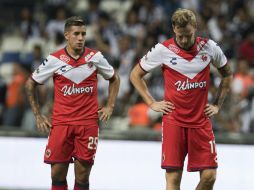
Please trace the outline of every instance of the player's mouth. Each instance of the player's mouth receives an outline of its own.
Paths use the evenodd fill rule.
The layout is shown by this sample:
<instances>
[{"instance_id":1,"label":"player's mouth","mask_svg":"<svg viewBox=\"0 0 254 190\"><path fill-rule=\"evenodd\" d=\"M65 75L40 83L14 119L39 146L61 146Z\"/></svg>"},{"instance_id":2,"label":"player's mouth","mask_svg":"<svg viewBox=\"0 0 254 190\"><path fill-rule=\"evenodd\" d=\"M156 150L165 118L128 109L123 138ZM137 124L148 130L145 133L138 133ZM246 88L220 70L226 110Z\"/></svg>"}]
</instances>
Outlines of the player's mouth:
<instances>
[{"instance_id":1,"label":"player's mouth","mask_svg":"<svg viewBox=\"0 0 254 190\"><path fill-rule=\"evenodd\" d=\"M77 43L77 47L83 47L84 45L84 43Z\"/></svg>"}]
</instances>

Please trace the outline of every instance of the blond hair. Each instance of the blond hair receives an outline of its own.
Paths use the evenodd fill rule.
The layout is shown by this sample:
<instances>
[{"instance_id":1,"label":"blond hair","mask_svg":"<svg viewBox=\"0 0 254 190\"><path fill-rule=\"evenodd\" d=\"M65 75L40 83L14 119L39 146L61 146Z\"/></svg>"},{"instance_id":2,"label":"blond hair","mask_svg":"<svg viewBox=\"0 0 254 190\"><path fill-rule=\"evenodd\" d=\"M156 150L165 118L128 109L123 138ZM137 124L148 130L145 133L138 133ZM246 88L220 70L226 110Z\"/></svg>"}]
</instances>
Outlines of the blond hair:
<instances>
[{"instance_id":1,"label":"blond hair","mask_svg":"<svg viewBox=\"0 0 254 190\"><path fill-rule=\"evenodd\" d=\"M171 18L172 25L175 26L184 27L188 24L190 24L195 27L196 27L197 23L196 17L193 11L186 9L185 9L179 8L181 9L177 9L173 14Z\"/></svg>"}]
</instances>

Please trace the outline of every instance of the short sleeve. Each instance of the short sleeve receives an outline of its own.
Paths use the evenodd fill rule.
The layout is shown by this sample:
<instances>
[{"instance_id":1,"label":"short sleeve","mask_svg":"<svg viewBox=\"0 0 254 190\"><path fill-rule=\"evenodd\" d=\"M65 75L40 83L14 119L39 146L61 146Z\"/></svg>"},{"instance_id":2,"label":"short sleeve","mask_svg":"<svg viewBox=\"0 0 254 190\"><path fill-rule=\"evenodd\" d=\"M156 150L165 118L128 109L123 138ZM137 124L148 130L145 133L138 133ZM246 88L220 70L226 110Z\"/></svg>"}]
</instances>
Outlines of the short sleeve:
<instances>
[{"instance_id":1,"label":"short sleeve","mask_svg":"<svg viewBox=\"0 0 254 190\"><path fill-rule=\"evenodd\" d=\"M227 61L227 59L220 47L212 40L209 40L211 48L212 59L212 63L216 68L220 68L226 65Z\"/></svg>"},{"instance_id":2,"label":"short sleeve","mask_svg":"<svg viewBox=\"0 0 254 190\"><path fill-rule=\"evenodd\" d=\"M58 59L51 55L49 55L41 64L32 74L32 78L38 83L40 84L44 84L49 78L53 76L54 72L58 69L56 62L57 60Z\"/></svg>"},{"instance_id":3,"label":"short sleeve","mask_svg":"<svg viewBox=\"0 0 254 190\"><path fill-rule=\"evenodd\" d=\"M162 56L161 54L162 44L159 44L159 43L154 46L156 47L151 48L151 49L147 54L143 56L139 63L142 69L148 72L157 67L162 65Z\"/></svg>"},{"instance_id":4,"label":"short sleeve","mask_svg":"<svg viewBox=\"0 0 254 190\"><path fill-rule=\"evenodd\" d=\"M97 69L99 74L103 76L103 78L107 80L113 77L114 73L114 68L110 65L106 59L101 53L102 52L97 52L89 61L93 62Z\"/></svg>"}]
</instances>

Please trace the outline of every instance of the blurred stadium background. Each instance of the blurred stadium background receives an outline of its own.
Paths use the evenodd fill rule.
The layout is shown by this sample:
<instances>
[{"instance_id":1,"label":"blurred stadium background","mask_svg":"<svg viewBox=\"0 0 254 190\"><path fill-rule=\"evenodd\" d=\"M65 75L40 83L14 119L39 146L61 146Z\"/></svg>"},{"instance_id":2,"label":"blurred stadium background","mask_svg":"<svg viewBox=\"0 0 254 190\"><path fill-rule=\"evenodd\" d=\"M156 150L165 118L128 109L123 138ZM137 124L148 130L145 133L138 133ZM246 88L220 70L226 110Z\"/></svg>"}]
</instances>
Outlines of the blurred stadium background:
<instances>
[{"instance_id":1,"label":"blurred stadium background","mask_svg":"<svg viewBox=\"0 0 254 190\"><path fill-rule=\"evenodd\" d=\"M114 181L112 176L120 176L130 180L128 184L134 185L128 189L151 190L163 189L164 185L163 171L159 169L160 145L161 115L150 110L142 101L128 80L130 70L147 51L155 44L172 36L170 17L178 7L193 9L197 14L199 20L198 35L211 38L217 42L225 53L234 73L234 79L232 83L230 92L219 115L213 118L213 125L217 141L219 153L222 154L222 168L219 172L217 189L253 189L253 183L250 179L250 170L254 168L249 158L253 158L254 132L254 7L254 0L118 0L0 0L0 145L1 156L0 161L0 188L15 189L40 189L47 188L49 171L47 167L42 163L43 150L46 142L46 135L37 133L33 116L24 92L24 83L31 73L49 53L64 46L63 27L65 19L69 16L76 15L82 16L87 24L87 46L101 51L118 72L121 78L121 86L115 110L111 119L107 124L101 123L100 136L102 142L98 152L98 166L95 165L92 181L96 184L92 190L125 190L120 185L123 179L118 178ZM53 101L52 97L53 91L52 80L45 85L39 87L38 94L43 113L50 116ZM148 75L146 79L152 94L156 99L163 99L163 83L159 69ZM212 68L209 101L213 102L220 79L217 72ZM122 154L122 150L119 146L130 145L125 161L118 160L112 163L110 145L119 147L112 154ZM107 95L107 85L99 76L99 100L102 105ZM96 169L108 177L106 173L114 163L118 163L115 173L111 171L112 181L107 183L101 175L96 173ZM135 146L149 151L140 155L139 162L131 160L136 153ZM38 187L26 185L35 180L45 181L44 185L38 182ZM152 178L156 178L151 188L145 186ZM183 189L191 189L193 183L191 179ZM220 183L229 184L228 180L232 183L230 188L220 186ZM140 175L132 181L129 175ZM194 176L195 184L199 176ZM138 183L137 179L140 179L140 186L136 187ZM245 188L241 188L242 183L246 184ZM19 147L23 142L25 147ZM106 183L103 189L102 183ZM32 161L37 162L34 166ZM111 182L111 187L107 186ZM106 150L102 149L106 146ZM150 175L146 174L150 171Z\"/></svg>"}]
</instances>

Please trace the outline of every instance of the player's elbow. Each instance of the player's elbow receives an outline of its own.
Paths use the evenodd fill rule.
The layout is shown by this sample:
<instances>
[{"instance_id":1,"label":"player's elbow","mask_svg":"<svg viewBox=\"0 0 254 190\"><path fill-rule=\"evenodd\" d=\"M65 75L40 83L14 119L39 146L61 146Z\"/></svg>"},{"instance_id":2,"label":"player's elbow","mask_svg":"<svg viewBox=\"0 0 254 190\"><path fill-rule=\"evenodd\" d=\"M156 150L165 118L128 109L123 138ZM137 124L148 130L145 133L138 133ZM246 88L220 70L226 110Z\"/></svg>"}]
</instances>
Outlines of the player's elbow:
<instances>
[{"instance_id":1,"label":"player's elbow","mask_svg":"<svg viewBox=\"0 0 254 190\"><path fill-rule=\"evenodd\" d=\"M134 84L136 80L141 79L141 77L138 73L136 67L131 71L130 76L130 80L132 84Z\"/></svg>"},{"instance_id":2,"label":"player's elbow","mask_svg":"<svg viewBox=\"0 0 254 190\"><path fill-rule=\"evenodd\" d=\"M109 79L110 84L111 83L115 83L116 86L119 86L120 84L120 78L118 74L116 73L114 73L113 77Z\"/></svg>"},{"instance_id":3,"label":"player's elbow","mask_svg":"<svg viewBox=\"0 0 254 190\"><path fill-rule=\"evenodd\" d=\"M26 82L25 87L25 89L27 92L34 88L35 84L35 82L29 77Z\"/></svg>"}]
</instances>

